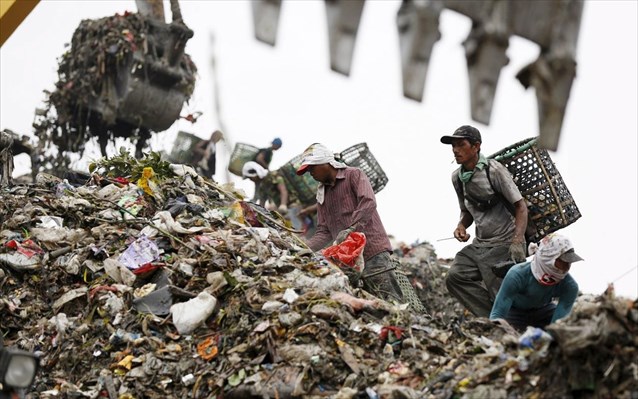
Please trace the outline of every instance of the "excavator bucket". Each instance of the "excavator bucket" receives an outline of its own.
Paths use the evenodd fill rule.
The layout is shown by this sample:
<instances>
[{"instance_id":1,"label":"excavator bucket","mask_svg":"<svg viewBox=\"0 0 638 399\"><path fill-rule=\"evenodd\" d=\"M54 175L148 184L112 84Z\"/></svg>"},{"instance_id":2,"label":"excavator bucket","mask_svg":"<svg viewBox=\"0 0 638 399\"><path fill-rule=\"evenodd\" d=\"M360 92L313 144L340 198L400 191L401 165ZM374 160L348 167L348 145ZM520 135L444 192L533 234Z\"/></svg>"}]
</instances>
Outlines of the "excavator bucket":
<instances>
[{"instance_id":1,"label":"excavator bucket","mask_svg":"<svg viewBox=\"0 0 638 399\"><path fill-rule=\"evenodd\" d=\"M358 29L364 5L364 0L325 0L328 28L330 59L331 69L344 75L349 76L351 67Z\"/></svg>"},{"instance_id":2,"label":"excavator bucket","mask_svg":"<svg viewBox=\"0 0 638 399\"><path fill-rule=\"evenodd\" d=\"M256 39L272 46L275 46L282 0L254 0L250 3L252 4L255 35Z\"/></svg>"},{"instance_id":3,"label":"excavator bucket","mask_svg":"<svg viewBox=\"0 0 638 399\"><path fill-rule=\"evenodd\" d=\"M193 32L181 20L181 15L170 24L165 24L163 5L161 1L151 0L136 0L140 16L146 20L148 40L143 47L136 47L131 56L119 65L114 75L108 81L100 96L90 99L87 105L93 110L101 113L103 119L109 126L121 122L155 131L167 130L178 118L184 103L190 96L194 88L194 71L191 65L183 65L191 60L184 60L184 50L187 41L193 36Z\"/></svg>"},{"instance_id":4,"label":"excavator bucket","mask_svg":"<svg viewBox=\"0 0 638 399\"><path fill-rule=\"evenodd\" d=\"M165 23L162 0L136 0L139 12L119 14L95 20L83 20L74 32L70 49L61 58L55 92L50 95L50 103L56 109L55 118L45 111L48 119L36 125L36 134L45 141L51 141L62 151L81 152L89 138L96 135L104 155L109 139L119 136L137 140L136 151L139 157L152 130L158 132L168 129L179 117L184 104L190 97L194 89L196 68L189 56L184 53L186 43L194 34L183 22L177 0L171 0L172 22Z\"/></svg>"},{"instance_id":5,"label":"excavator bucket","mask_svg":"<svg viewBox=\"0 0 638 399\"><path fill-rule=\"evenodd\" d=\"M427 72L434 44L440 39L441 35L439 29L439 17L444 5L440 0L426 3L403 2L397 14L397 21L401 57L403 84L403 93L405 97L418 101L422 101L424 92Z\"/></svg>"}]
</instances>

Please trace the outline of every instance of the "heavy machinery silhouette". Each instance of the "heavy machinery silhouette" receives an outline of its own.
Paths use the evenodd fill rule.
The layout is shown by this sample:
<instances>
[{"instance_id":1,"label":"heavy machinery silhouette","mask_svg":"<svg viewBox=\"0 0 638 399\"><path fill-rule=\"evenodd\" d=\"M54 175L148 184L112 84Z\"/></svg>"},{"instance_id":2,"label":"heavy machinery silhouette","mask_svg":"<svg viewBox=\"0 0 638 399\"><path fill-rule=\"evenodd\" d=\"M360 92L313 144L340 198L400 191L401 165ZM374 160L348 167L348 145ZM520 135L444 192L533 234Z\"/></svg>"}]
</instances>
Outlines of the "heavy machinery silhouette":
<instances>
[{"instance_id":1,"label":"heavy machinery silhouette","mask_svg":"<svg viewBox=\"0 0 638 399\"><path fill-rule=\"evenodd\" d=\"M576 68L576 47L584 4L583 0L530 1L498 0L469 1L465 0L403 0L397 12L397 26L400 45L404 96L417 101L423 100L425 81L433 47L440 38L439 23L440 14L445 9L453 10L472 19L472 28L464 44L468 67L472 118L479 123L489 124L500 71L508 62L506 52L510 36L515 35L525 38L539 45L541 50L538 59L520 71L517 76L524 88L533 87L536 91L539 115L539 145L548 149L556 150ZM365 0L325 0L329 40L331 69L339 73L349 76L355 43ZM253 0L252 4L256 39L275 46L282 0Z\"/></svg>"},{"instance_id":2,"label":"heavy machinery silhouette","mask_svg":"<svg viewBox=\"0 0 638 399\"><path fill-rule=\"evenodd\" d=\"M172 21L165 23L162 0L135 0L139 13L83 21L74 34L70 51L62 58L56 90L50 94L49 103L56 111L44 110L38 113L35 125L41 151L52 143L62 152L81 152L90 138L97 137L103 154L109 140L117 136L136 139L136 152L140 154L152 132L164 131L176 121L183 106L193 92L196 67L183 51L193 32L183 22L178 0L170 0ZM402 67L404 97L422 102L432 49L440 37L439 18L445 8L472 18L472 29L464 44L468 66L472 119L489 125L500 70L509 62L506 53L510 36L517 35L538 44L541 50L538 59L520 71L517 77L524 86L534 88L538 99L540 147L556 150L576 68L576 47L584 4L583 0L531 1L496 0L475 1L455 0L402 0L396 18ZM325 0L328 28L331 69L349 76L357 34L365 0ZM252 0L256 39L271 45L275 45L282 0ZM2 1L2 43L37 4L38 0ZM114 24L119 29L109 30ZM97 41L98 46L88 45Z\"/></svg>"}]
</instances>

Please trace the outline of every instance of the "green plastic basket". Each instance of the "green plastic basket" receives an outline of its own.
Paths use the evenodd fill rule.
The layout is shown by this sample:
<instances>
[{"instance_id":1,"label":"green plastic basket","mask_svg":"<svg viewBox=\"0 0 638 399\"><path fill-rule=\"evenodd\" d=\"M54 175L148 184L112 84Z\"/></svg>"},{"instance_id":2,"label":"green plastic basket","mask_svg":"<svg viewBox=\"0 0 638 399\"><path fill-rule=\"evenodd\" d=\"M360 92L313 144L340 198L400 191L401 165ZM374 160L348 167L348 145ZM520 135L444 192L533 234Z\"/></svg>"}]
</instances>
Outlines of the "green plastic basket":
<instances>
[{"instance_id":1,"label":"green plastic basket","mask_svg":"<svg viewBox=\"0 0 638 399\"><path fill-rule=\"evenodd\" d=\"M179 131L170 154L170 158L171 162L181 164L191 164L193 157L193 150L197 144L203 140L203 139L190 133L183 131Z\"/></svg>"},{"instance_id":2,"label":"green plastic basket","mask_svg":"<svg viewBox=\"0 0 638 399\"><path fill-rule=\"evenodd\" d=\"M236 143L233 151L231 154L228 169L231 173L241 177L243 165L247 162L252 161L260 149L247 143Z\"/></svg>"},{"instance_id":3,"label":"green plastic basket","mask_svg":"<svg viewBox=\"0 0 638 399\"><path fill-rule=\"evenodd\" d=\"M291 192L291 196L296 197L302 205L307 206L314 204L316 201L316 194L319 183L308 173L299 176L295 173L301 164L302 156L301 154L296 156L278 169L279 173L284 179L286 183L287 189Z\"/></svg>"}]
</instances>

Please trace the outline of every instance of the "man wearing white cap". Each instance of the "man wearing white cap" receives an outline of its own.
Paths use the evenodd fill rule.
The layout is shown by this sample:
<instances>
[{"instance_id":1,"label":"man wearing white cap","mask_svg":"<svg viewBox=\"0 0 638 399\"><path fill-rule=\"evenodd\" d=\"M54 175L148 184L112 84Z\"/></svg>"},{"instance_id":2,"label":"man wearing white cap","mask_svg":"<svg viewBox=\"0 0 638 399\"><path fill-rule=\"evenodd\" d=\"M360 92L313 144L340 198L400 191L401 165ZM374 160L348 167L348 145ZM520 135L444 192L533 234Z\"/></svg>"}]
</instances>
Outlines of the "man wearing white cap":
<instances>
[{"instance_id":1,"label":"man wearing white cap","mask_svg":"<svg viewBox=\"0 0 638 399\"><path fill-rule=\"evenodd\" d=\"M394 273L394 266L390 256L392 250L391 245L376 208L376 201L373 189L365 173L357 168L350 167L335 160L334 154L323 145L316 143L309 147L303 154L301 165L297 170L297 175L302 175L308 171L319 184L317 195L317 205L318 219L316 233L306 242L314 252L334 243L340 243L353 231L364 233L366 237L366 244L364 248L365 270L362 277L365 290L386 300L403 301L403 295Z\"/></svg>"},{"instance_id":2,"label":"man wearing white cap","mask_svg":"<svg viewBox=\"0 0 638 399\"><path fill-rule=\"evenodd\" d=\"M287 213L287 207L291 199L283 178L277 171L269 171L256 162L250 161L245 163L242 169L242 176L255 182L255 190L254 201L258 204L265 206L271 210L277 209L282 215Z\"/></svg>"},{"instance_id":3,"label":"man wearing white cap","mask_svg":"<svg viewBox=\"0 0 638 399\"><path fill-rule=\"evenodd\" d=\"M542 239L539 245L530 244L530 252L535 253L531 261L512 266L505 277L495 300L490 316L491 320L504 319L515 328L521 331L530 326L542 328L568 315L578 294L578 284L568 273L572 263L584 260L575 253L573 245L569 239L557 234L550 234ZM557 306L552 302L553 298L558 298Z\"/></svg>"}]
</instances>

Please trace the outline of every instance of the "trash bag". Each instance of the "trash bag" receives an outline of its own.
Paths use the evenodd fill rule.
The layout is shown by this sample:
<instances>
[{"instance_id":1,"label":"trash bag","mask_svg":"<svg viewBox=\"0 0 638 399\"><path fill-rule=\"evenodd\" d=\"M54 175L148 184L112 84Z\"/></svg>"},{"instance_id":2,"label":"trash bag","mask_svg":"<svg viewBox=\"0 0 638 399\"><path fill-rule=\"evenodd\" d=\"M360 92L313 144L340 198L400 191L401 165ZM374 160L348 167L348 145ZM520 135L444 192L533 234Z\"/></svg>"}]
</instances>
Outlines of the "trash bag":
<instances>
[{"instance_id":1,"label":"trash bag","mask_svg":"<svg viewBox=\"0 0 638 399\"><path fill-rule=\"evenodd\" d=\"M329 247L323 250L323 255L327 258L336 262L339 267L343 268L344 265L352 268L359 273L363 271L365 262L363 256L363 252L366 242L365 234L357 232L351 232L348 236L342 243Z\"/></svg>"}]
</instances>

